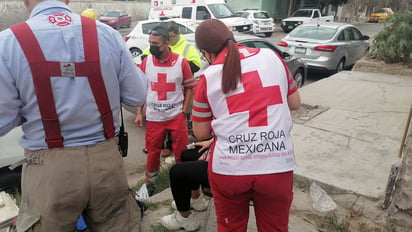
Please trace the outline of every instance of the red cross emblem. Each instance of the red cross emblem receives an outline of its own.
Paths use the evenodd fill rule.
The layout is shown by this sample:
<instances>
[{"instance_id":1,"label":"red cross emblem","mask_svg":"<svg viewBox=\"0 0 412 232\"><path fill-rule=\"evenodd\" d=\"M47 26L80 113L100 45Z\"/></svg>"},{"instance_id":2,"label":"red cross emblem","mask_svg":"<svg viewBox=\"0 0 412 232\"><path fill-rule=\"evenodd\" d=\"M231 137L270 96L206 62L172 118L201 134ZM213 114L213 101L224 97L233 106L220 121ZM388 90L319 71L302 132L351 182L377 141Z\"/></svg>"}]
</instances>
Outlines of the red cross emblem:
<instances>
[{"instance_id":1,"label":"red cross emblem","mask_svg":"<svg viewBox=\"0 0 412 232\"><path fill-rule=\"evenodd\" d=\"M242 75L242 83L244 88L244 92L227 97L226 99L229 111L230 114L242 112L249 111L249 127L265 126L268 125L268 117L267 106L274 105L283 103L279 86L273 86L263 87L260 77L257 71L253 71Z\"/></svg>"},{"instance_id":2,"label":"red cross emblem","mask_svg":"<svg viewBox=\"0 0 412 232\"><path fill-rule=\"evenodd\" d=\"M167 100L167 92L172 92L176 90L176 84L174 83L168 83L167 80L167 74L165 73L158 73L158 82L151 82L151 87L153 91L157 91L158 93L158 100Z\"/></svg>"},{"instance_id":3,"label":"red cross emblem","mask_svg":"<svg viewBox=\"0 0 412 232\"><path fill-rule=\"evenodd\" d=\"M61 13L57 13L48 17L50 23L54 24L58 26L66 26L72 23L72 18L68 15Z\"/></svg>"}]
</instances>

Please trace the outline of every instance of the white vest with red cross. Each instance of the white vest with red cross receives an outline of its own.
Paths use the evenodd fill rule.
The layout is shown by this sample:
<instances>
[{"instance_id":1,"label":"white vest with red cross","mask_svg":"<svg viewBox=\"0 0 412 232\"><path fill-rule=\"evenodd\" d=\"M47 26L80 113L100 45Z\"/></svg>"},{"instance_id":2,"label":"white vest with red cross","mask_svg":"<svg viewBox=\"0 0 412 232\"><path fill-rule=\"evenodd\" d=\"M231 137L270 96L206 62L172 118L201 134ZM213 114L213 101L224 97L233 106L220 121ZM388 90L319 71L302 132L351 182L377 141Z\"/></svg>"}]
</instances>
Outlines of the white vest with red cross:
<instances>
[{"instance_id":1,"label":"white vest with red cross","mask_svg":"<svg viewBox=\"0 0 412 232\"><path fill-rule=\"evenodd\" d=\"M146 66L145 73L149 81L149 89L146 101L147 106L146 111L146 120L151 121L166 121L172 119L182 113L183 107L184 95L182 62L184 58L179 55L173 66L161 67L153 65L153 56L148 56Z\"/></svg>"},{"instance_id":2,"label":"white vest with red cross","mask_svg":"<svg viewBox=\"0 0 412 232\"><path fill-rule=\"evenodd\" d=\"M204 72L206 78L207 96L214 118L211 124L216 138L216 142L213 150L212 165L213 172L228 175L246 175L279 173L293 170L296 166L292 141L290 135L292 121L287 102L288 86L288 80L285 68L279 57L272 51L268 49L256 49L240 46L239 51L241 56L242 78L236 90L225 94L221 91L222 65L223 61L219 59Z\"/></svg>"}]
</instances>

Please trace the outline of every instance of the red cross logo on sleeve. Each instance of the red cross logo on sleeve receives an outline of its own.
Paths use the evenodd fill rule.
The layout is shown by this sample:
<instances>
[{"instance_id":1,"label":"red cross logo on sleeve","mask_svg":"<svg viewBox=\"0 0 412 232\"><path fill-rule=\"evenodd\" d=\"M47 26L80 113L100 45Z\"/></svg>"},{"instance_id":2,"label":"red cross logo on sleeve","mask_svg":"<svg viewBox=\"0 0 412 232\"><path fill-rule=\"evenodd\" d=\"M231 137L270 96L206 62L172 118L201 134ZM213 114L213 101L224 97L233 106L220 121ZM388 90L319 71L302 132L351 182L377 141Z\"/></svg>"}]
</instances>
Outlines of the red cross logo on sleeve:
<instances>
[{"instance_id":1,"label":"red cross logo on sleeve","mask_svg":"<svg viewBox=\"0 0 412 232\"><path fill-rule=\"evenodd\" d=\"M268 125L268 116L267 107L271 105L281 104L283 103L281 94L279 86L273 86L263 87L261 80L257 71L253 71L242 75L242 81L244 92L227 97L226 100L230 114L242 112L249 111L249 127L265 126Z\"/></svg>"},{"instance_id":2,"label":"red cross logo on sleeve","mask_svg":"<svg viewBox=\"0 0 412 232\"><path fill-rule=\"evenodd\" d=\"M167 80L167 74L165 73L158 73L158 82L151 82L151 89L158 92L158 100L167 100L167 92L172 92L176 90L176 83L168 83Z\"/></svg>"}]
</instances>

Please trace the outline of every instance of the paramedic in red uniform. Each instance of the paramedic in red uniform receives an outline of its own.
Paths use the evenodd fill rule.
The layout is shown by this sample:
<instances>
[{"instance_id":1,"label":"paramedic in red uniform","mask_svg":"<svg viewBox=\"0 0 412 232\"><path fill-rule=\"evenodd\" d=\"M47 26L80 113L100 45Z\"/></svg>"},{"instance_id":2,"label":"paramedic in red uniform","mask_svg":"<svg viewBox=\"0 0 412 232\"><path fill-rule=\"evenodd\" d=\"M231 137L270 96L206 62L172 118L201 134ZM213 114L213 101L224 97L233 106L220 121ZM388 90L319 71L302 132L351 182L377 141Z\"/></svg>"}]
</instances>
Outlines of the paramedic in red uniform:
<instances>
[{"instance_id":1,"label":"paramedic in red uniform","mask_svg":"<svg viewBox=\"0 0 412 232\"><path fill-rule=\"evenodd\" d=\"M4 135L14 128L20 126L24 134L19 142L25 150L25 157L22 174L22 201L17 221L17 231L52 232L72 232L81 213L91 231L109 231L114 232L139 231L140 211L129 189L123 160L118 148L118 135L120 126L120 103L135 107L143 105L147 94L147 81L142 72L136 67L128 50L120 34L108 26L97 21L74 13L68 6L68 0L24 0L24 4L30 13L30 19L0 32L0 136Z\"/></svg>"},{"instance_id":2,"label":"paramedic in red uniform","mask_svg":"<svg viewBox=\"0 0 412 232\"><path fill-rule=\"evenodd\" d=\"M289 213L293 195L293 171L296 167L293 145L291 139L290 133L292 126L292 120L290 110L297 110L300 105L300 98L296 84L283 60L276 53L269 49L249 48L235 43L233 35L221 21L210 19L201 23L196 29L195 38L197 46L211 65L205 70L196 87L193 105L192 117L194 133L197 139L203 139L215 136L215 141L211 148L211 156L209 160L209 180L213 194L219 232L232 231L246 231L249 214L249 202L253 201L258 231L276 231L287 232Z\"/></svg>"},{"instance_id":3,"label":"paramedic in red uniform","mask_svg":"<svg viewBox=\"0 0 412 232\"><path fill-rule=\"evenodd\" d=\"M155 192L154 183L157 177L160 166L160 155L166 132L170 132L173 141L172 150L174 151L176 163L181 161L181 153L185 149L188 142L188 129L186 123L186 115L193 97L193 89L196 84L196 81L191 72L188 61L184 57L172 52L169 46L170 40L167 28L162 26L157 26L152 29L149 34L149 42L151 55L147 56L142 62L140 67L148 79L149 84L148 93L146 101L146 146L147 151L146 174L146 182L149 194L150 196ZM142 107L138 107L135 122L137 126L142 126Z\"/></svg>"}]
</instances>

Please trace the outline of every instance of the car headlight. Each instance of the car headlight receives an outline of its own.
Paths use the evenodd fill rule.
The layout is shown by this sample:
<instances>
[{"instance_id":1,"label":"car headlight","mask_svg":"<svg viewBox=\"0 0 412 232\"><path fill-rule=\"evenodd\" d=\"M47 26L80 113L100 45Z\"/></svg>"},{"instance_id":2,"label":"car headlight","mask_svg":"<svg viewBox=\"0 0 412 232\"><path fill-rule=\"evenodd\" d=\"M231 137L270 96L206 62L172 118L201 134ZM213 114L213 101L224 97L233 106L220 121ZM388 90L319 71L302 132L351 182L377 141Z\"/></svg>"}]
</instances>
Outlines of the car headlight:
<instances>
[{"instance_id":1,"label":"car headlight","mask_svg":"<svg viewBox=\"0 0 412 232\"><path fill-rule=\"evenodd\" d=\"M115 23L117 21L115 20L109 20L109 23Z\"/></svg>"}]
</instances>

